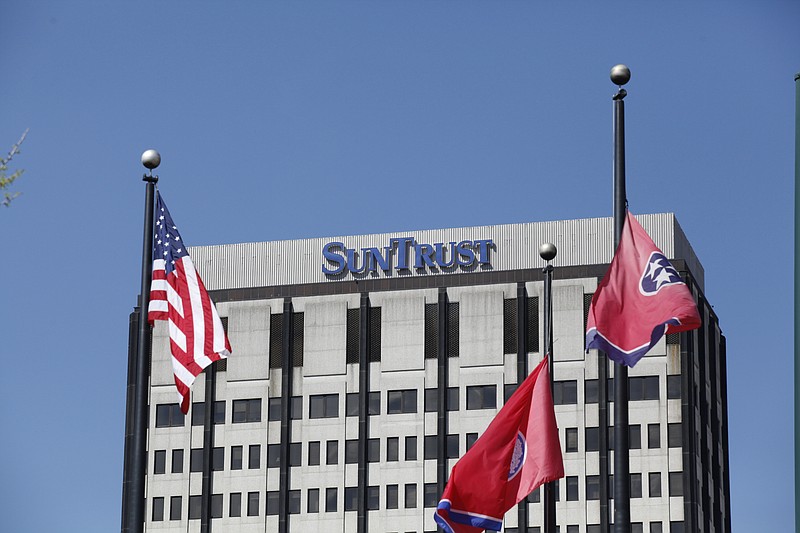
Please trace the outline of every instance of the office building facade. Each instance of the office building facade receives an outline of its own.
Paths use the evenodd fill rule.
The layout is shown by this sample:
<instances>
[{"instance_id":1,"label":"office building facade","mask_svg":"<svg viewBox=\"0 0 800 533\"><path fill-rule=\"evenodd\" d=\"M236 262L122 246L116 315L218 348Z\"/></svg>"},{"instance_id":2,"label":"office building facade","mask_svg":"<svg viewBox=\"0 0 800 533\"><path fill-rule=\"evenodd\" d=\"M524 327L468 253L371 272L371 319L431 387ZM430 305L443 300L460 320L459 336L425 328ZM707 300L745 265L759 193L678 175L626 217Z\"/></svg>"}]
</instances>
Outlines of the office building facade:
<instances>
[{"instance_id":1,"label":"office building facade","mask_svg":"<svg viewBox=\"0 0 800 533\"><path fill-rule=\"evenodd\" d=\"M269 532L436 532L433 513L452 465L469 449L520 381L542 358L543 261L538 255L538 245L550 241L558 247L553 281L554 398L566 476L557 483L557 521L560 533L599 533L613 520L613 386L601 386L613 378L613 368L599 352L584 350L584 331L589 302L611 260L611 219L587 219L191 248L191 254L225 322L234 354L216 367L214 398L205 399L207 370L193 386L191 411L184 417L177 407L166 326L160 321L153 330L150 379L145 531L201 531L203 495L203 437L212 430L210 517L212 531ZM716 315L704 295L704 271L673 214L637 216L686 281L698 304L703 323L699 330L666 337L630 371L631 515L634 533L730 532L725 343ZM542 492L539 488L525 502L526 513L513 509L505 516L504 531L515 531L542 532ZM205 408L213 408L213 427L203 427Z\"/></svg>"}]
</instances>

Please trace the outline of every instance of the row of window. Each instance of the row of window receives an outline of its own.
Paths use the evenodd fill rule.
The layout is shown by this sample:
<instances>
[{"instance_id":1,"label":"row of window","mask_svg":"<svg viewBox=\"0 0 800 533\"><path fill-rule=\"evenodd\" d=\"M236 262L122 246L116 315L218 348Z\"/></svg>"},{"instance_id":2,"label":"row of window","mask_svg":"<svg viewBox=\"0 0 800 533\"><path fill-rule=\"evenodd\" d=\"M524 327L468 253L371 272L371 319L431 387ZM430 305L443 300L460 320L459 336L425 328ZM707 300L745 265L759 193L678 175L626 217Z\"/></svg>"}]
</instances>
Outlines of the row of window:
<instances>
[{"instance_id":1,"label":"row of window","mask_svg":"<svg viewBox=\"0 0 800 533\"><path fill-rule=\"evenodd\" d=\"M663 528L663 523L659 521L648 522L648 529L649 533L668 533ZM684 533L683 521L671 521L669 524L669 533ZM633 522L631 525L631 533L645 533L644 523L640 522ZM601 525L597 524L590 524L586 526L586 533L602 533ZM566 533L580 533L580 527L577 525L566 525ZM542 530L540 526L529 526L528 531L531 533L541 533ZM518 528L512 527L507 527L503 529L505 533L518 533ZM555 532L560 533L562 526L556 526Z\"/></svg>"},{"instance_id":2,"label":"row of window","mask_svg":"<svg viewBox=\"0 0 800 533\"><path fill-rule=\"evenodd\" d=\"M672 448L680 448L682 444L682 423L667 423L667 447ZM586 427L585 432L585 452L600 451L600 427ZM647 437L647 449L661 449L661 425L656 423L646 425ZM565 428L565 453L578 452L578 428ZM642 425L634 424L629 426L629 449L642 449ZM614 450L614 426L608 426L608 450Z\"/></svg>"}]
</instances>

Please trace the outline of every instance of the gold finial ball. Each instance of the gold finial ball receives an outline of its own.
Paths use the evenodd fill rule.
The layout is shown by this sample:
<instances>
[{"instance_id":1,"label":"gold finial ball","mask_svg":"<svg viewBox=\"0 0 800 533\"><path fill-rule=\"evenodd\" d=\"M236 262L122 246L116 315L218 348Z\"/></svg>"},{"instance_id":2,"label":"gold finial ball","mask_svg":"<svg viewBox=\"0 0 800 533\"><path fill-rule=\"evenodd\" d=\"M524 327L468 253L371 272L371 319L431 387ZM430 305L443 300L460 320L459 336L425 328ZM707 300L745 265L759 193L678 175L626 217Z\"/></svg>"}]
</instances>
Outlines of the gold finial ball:
<instances>
[{"instance_id":1,"label":"gold finial ball","mask_svg":"<svg viewBox=\"0 0 800 533\"><path fill-rule=\"evenodd\" d=\"M141 161L144 167L148 169L152 170L156 168L160 165L161 159L159 152L153 149L149 149L144 152L141 157Z\"/></svg>"},{"instance_id":2,"label":"gold finial ball","mask_svg":"<svg viewBox=\"0 0 800 533\"><path fill-rule=\"evenodd\" d=\"M557 249L555 245L551 243L544 243L539 246L539 251L540 257L546 261L552 261L556 257L557 253Z\"/></svg>"},{"instance_id":3,"label":"gold finial ball","mask_svg":"<svg viewBox=\"0 0 800 533\"><path fill-rule=\"evenodd\" d=\"M625 64L619 64L612 67L610 75L611 80L615 85L622 86L626 84L630 81L631 74L630 70Z\"/></svg>"}]
</instances>

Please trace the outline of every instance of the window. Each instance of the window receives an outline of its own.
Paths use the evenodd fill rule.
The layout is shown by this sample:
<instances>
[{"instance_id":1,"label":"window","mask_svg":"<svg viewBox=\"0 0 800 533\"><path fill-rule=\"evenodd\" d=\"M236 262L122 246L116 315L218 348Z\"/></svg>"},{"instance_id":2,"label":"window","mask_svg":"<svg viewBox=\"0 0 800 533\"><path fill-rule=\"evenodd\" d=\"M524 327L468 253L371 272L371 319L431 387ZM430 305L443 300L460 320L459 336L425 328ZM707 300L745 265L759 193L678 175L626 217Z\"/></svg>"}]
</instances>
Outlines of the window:
<instances>
[{"instance_id":1,"label":"window","mask_svg":"<svg viewBox=\"0 0 800 533\"><path fill-rule=\"evenodd\" d=\"M380 415L381 411L381 400L381 391L374 391L369 393L368 398L368 415Z\"/></svg>"},{"instance_id":2,"label":"window","mask_svg":"<svg viewBox=\"0 0 800 533\"><path fill-rule=\"evenodd\" d=\"M661 447L660 440L660 424L656 423L657 424L648 424L648 449L656 449Z\"/></svg>"},{"instance_id":3,"label":"window","mask_svg":"<svg viewBox=\"0 0 800 533\"><path fill-rule=\"evenodd\" d=\"M259 492L248 492L247 507L247 516L259 516Z\"/></svg>"},{"instance_id":4,"label":"window","mask_svg":"<svg viewBox=\"0 0 800 533\"><path fill-rule=\"evenodd\" d=\"M164 497L154 497L152 500L152 516L151 520L155 522L158 521L163 521L164 517Z\"/></svg>"},{"instance_id":5,"label":"window","mask_svg":"<svg viewBox=\"0 0 800 533\"><path fill-rule=\"evenodd\" d=\"M438 492L437 483L425 483L423 490L423 503L424 507L437 507L438 503Z\"/></svg>"},{"instance_id":6,"label":"window","mask_svg":"<svg viewBox=\"0 0 800 533\"><path fill-rule=\"evenodd\" d=\"M367 440L367 461L371 463L375 463L380 462L380 438L372 438Z\"/></svg>"},{"instance_id":7,"label":"window","mask_svg":"<svg viewBox=\"0 0 800 533\"><path fill-rule=\"evenodd\" d=\"M585 404L594 404L599 403L599 399L598 380L594 379L588 379L584 381L585 389Z\"/></svg>"},{"instance_id":8,"label":"window","mask_svg":"<svg viewBox=\"0 0 800 533\"><path fill-rule=\"evenodd\" d=\"M579 526L577 525L567 525L566 530L567 533L579 533Z\"/></svg>"},{"instance_id":9,"label":"window","mask_svg":"<svg viewBox=\"0 0 800 533\"><path fill-rule=\"evenodd\" d=\"M250 445L249 448L248 469L260 469L260 459L261 447L259 443L254 445Z\"/></svg>"},{"instance_id":10,"label":"window","mask_svg":"<svg viewBox=\"0 0 800 533\"><path fill-rule=\"evenodd\" d=\"M345 416L358 416L360 411L359 406L359 393L346 393L346 411ZM380 415L380 392L370 392L368 396L368 415Z\"/></svg>"},{"instance_id":11,"label":"window","mask_svg":"<svg viewBox=\"0 0 800 533\"><path fill-rule=\"evenodd\" d=\"M629 425L629 449L641 449L641 425Z\"/></svg>"},{"instance_id":12,"label":"window","mask_svg":"<svg viewBox=\"0 0 800 533\"><path fill-rule=\"evenodd\" d=\"M281 421L281 406L282 402L280 397L276 398L268 398L268 421Z\"/></svg>"},{"instance_id":13,"label":"window","mask_svg":"<svg viewBox=\"0 0 800 533\"><path fill-rule=\"evenodd\" d=\"M682 430L681 423L668 423L668 447L673 448L682 446Z\"/></svg>"},{"instance_id":14,"label":"window","mask_svg":"<svg viewBox=\"0 0 800 533\"><path fill-rule=\"evenodd\" d=\"M433 459L437 459L438 455L437 450L437 435L426 435L424 438L424 459L429 460Z\"/></svg>"},{"instance_id":15,"label":"window","mask_svg":"<svg viewBox=\"0 0 800 533\"><path fill-rule=\"evenodd\" d=\"M642 498L642 477L641 473L630 473L630 498Z\"/></svg>"},{"instance_id":16,"label":"window","mask_svg":"<svg viewBox=\"0 0 800 533\"><path fill-rule=\"evenodd\" d=\"M179 404L160 404L156 406L156 428L169 427L183 427L185 424L185 419L184 414L181 412Z\"/></svg>"},{"instance_id":17,"label":"window","mask_svg":"<svg viewBox=\"0 0 800 533\"><path fill-rule=\"evenodd\" d=\"M517 386L517 384L505 384L504 387L504 404L508 402L508 401L516 390Z\"/></svg>"},{"instance_id":18,"label":"window","mask_svg":"<svg viewBox=\"0 0 800 533\"><path fill-rule=\"evenodd\" d=\"M307 490L307 513L319 513L319 488L312 488Z\"/></svg>"},{"instance_id":19,"label":"window","mask_svg":"<svg viewBox=\"0 0 800 533\"><path fill-rule=\"evenodd\" d=\"M326 488L326 493L325 512L336 512L338 503L337 502L337 487Z\"/></svg>"},{"instance_id":20,"label":"window","mask_svg":"<svg viewBox=\"0 0 800 533\"><path fill-rule=\"evenodd\" d=\"M302 443L290 443L289 450L289 467L297 467L302 466Z\"/></svg>"},{"instance_id":21,"label":"window","mask_svg":"<svg viewBox=\"0 0 800 533\"><path fill-rule=\"evenodd\" d=\"M309 396L309 418L313 419L326 418L334 418L338 417L338 394L315 395Z\"/></svg>"},{"instance_id":22,"label":"window","mask_svg":"<svg viewBox=\"0 0 800 533\"><path fill-rule=\"evenodd\" d=\"M205 402L193 402L191 409L191 422L192 426L203 426L205 421ZM214 416L213 423L217 425L225 423L225 400L214 401Z\"/></svg>"},{"instance_id":23,"label":"window","mask_svg":"<svg viewBox=\"0 0 800 533\"><path fill-rule=\"evenodd\" d=\"M230 493L229 502L229 517L241 517L241 498L242 494L237 492L238 493Z\"/></svg>"},{"instance_id":24,"label":"window","mask_svg":"<svg viewBox=\"0 0 800 533\"><path fill-rule=\"evenodd\" d=\"M566 501L576 501L579 499L578 480L578 476L566 476Z\"/></svg>"},{"instance_id":25,"label":"window","mask_svg":"<svg viewBox=\"0 0 800 533\"><path fill-rule=\"evenodd\" d=\"M358 495L358 487L345 487L344 496L344 511L357 511Z\"/></svg>"},{"instance_id":26,"label":"window","mask_svg":"<svg viewBox=\"0 0 800 533\"><path fill-rule=\"evenodd\" d=\"M578 428L565 428L565 452L569 453L572 452L578 452Z\"/></svg>"},{"instance_id":27,"label":"window","mask_svg":"<svg viewBox=\"0 0 800 533\"><path fill-rule=\"evenodd\" d=\"M642 377L630 377L628 385L629 389L629 401L646 400L659 400L659 376L644 376Z\"/></svg>"},{"instance_id":28,"label":"window","mask_svg":"<svg viewBox=\"0 0 800 533\"><path fill-rule=\"evenodd\" d=\"M425 412L438 412L438 388L427 388L424 392L424 406ZM446 390L446 403L447 411L459 411L459 387L448 387Z\"/></svg>"},{"instance_id":29,"label":"window","mask_svg":"<svg viewBox=\"0 0 800 533\"><path fill-rule=\"evenodd\" d=\"M417 436L406 436L405 439L405 461L417 461Z\"/></svg>"},{"instance_id":30,"label":"window","mask_svg":"<svg viewBox=\"0 0 800 533\"><path fill-rule=\"evenodd\" d=\"M232 423L242 423L261 422L261 399L247 399L245 400L233 400L232 405L233 414L232 417Z\"/></svg>"},{"instance_id":31,"label":"window","mask_svg":"<svg viewBox=\"0 0 800 533\"><path fill-rule=\"evenodd\" d=\"M560 485L559 480L555 480L553 483L553 490L555 498L555 501L560 501Z\"/></svg>"},{"instance_id":32,"label":"window","mask_svg":"<svg viewBox=\"0 0 800 533\"><path fill-rule=\"evenodd\" d=\"M448 459L455 458L459 457L459 434L451 434L447 435L446 442L446 456Z\"/></svg>"},{"instance_id":33,"label":"window","mask_svg":"<svg viewBox=\"0 0 800 533\"><path fill-rule=\"evenodd\" d=\"M541 498L540 487L537 487L534 491L529 494L527 498L527 501L531 503L539 503Z\"/></svg>"},{"instance_id":34,"label":"window","mask_svg":"<svg viewBox=\"0 0 800 533\"><path fill-rule=\"evenodd\" d=\"M326 441L326 465L334 465L338 464L338 441Z\"/></svg>"},{"instance_id":35,"label":"window","mask_svg":"<svg viewBox=\"0 0 800 533\"><path fill-rule=\"evenodd\" d=\"M554 387L554 394L553 399L555 405L570 405L577 404L577 380L569 380L567 381L556 381L553 383Z\"/></svg>"},{"instance_id":36,"label":"window","mask_svg":"<svg viewBox=\"0 0 800 533\"><path fill-rule=\"evenodd\" d=\"M661 483L661 472L652 472L648 474L649 488L649 497L654 498L662 496Z\"/></svg>"},{"instance_id":37,"label":"window","mask_svg":"<svg viewBox=\"0 0 800 533\"><path fill-rule=\"evenodd\" d=\"M467 410L488 409L492 409L496 408L496 385L484 385L480 386L467 386Z\"/></svg>"},{"instance_id":38,"label":"window","mask_svg":"<svg viewBox=\"0 0 800 533\"><path fill-rule=\"evenodd\" d=\"M172 452L172 466L171 473L183 473L184 449L173 449Z\"/></svg>"},{"instance_id":39,"label":"window","mask_svg":"<svg viewBox=\"0 0 800 533\"><path fill-rule=\"evenodd\" d=\"M345 464L353 464L358 463L358 440L354 439L350 439L345 441ZM347 493L345 493L345 510L347 510Z\"/></svg>"},{"instance_id":40,"label":"window","mask_svg":"<svg viewBox=\"0 0 800 533\"><path fill-rule=\"evenodd\" d=\"M182 513L182 496L172 496L170 499L170 520L173 521L180 520Z\"/></svg>"},{"instance_id":41,"label":"window","mask_svg":"<svg viewBox=\"0 0 800 533\"><path fill-rule=\"evenodd\" d=\"M243 446L231 446L231 455L230 470L241 470L243 466Z\"/></svg>"},{"instance_id":42,"label":"window","mask_svg":"<svg viewBox=\"0 0 800 533\"><path fill-rule=\"evenodd\" d=\"M398 509L398 485L386 485L386 509Z\"/></svg>"},{"instance_id":43,"label":"window","mask_svg":"<svg viewBox=\"0 0 800 533\"><path fill-rule=\"evenodd\" d=\"M599 427L587 427L585 431L585 442L586 452L599 451Z\"/></svg>"},{"instance_id":44,"label":"window","mask_svg":"<svg viewBox=\"0 0 800 533\"><path fill-rule=\"evenodd\" d=\"M275 468L280 466L280 444L267 444L267 468Z\"/></svg>"},{"instance_id":45,"label":"window","mask_svg":"<svg viewBox=\"0 0 800 533\"><path fill-rule=\"evenodd\" d=\"M379 510L379 496L380 486L367 486L367 510Z\"/></svg>"},{"instance_id":46,"label":"window","mask_svg":"<svg viewBox=\"0 0 800 533\"><path fill-rule=\"evenodd\" d=\"M408 389L406 390L400 390L388 391L387 396L387 414L410 413L417 413L417 391L414 389Z\"/></svg>"},{"instance_id":47,"label":"window","mask_svg":"<svg viewBox=\"0 0 800 533\"><path fill-rule=\"evenodd\" d=\"M399 460L399 437L387 437L386 442L386 462L394 462Z\"/></svg>"},{"instance_id":48,"label":"window","mask_svg":"<svg viewBox=\"0 0 800 533\"><path fill-rule=\"evenodd\" d=\"M301 506L301 490L290 490L288 494L288 514L300 514Z\"/></svg>"},{"instance_id":49,"label":"window","mask_svg":"<svg viewBox=\"0 0 800 533\"><path fill-rule=\"evenodd\" d=\"M650 533L663 533L662 527L662 523L660 522L651 522L650 525Z\"/></svg>"},{"instance_id":50,"label":"window","mask_svg":"<svg viewBox=\"0 0 800 533\"><path fill-rule=\"evenodd\" d=\"M667 399L681 399L681 375L667 375Z\"/></svg>"},{"instance_id":51,"label":"window","mask_svg":"<svg viewBox=\"0 0 800 533\"><path fill-rule=\"evenodd\" d=\"M268 491L266 494L266 515L271 516L278 515L280 508L280 495L279 491Z\"/></svg>"},{"instance_id":52,"label":"window","mask_svg":"<svg viewBox=\"0 0 800 533\"><path fill-rule=\"evenodd\" d=\"M587 526L586 533L602 533L600 524L590 524L588 525Z\"/></svg>"},{"instance_id":53,"label":"window","mask_svg":"<svg viewBox=\"0 0 800 533\"><path fill-rule=\"evenodd\" d=\"M346 395L345 416L358 416L360 410L358 405L359 393L347 393Z\"/></svg>"},{"instance_id":54,"label":"window","mask_svg":"<svg viewBox=\"0 0 800 533\"><path fill-rule=\"evenodd\" d=\"M600 484L599 479L600 479L598 475L586 475L586 500L600 500L600 490L599 492Z\"/></svg>"},{"instance_id":55,"label":"window","mask_svg":"<svg viewBox=\"0 0 800 533\"><path fill-rule=\"evenodd\" d=\"M190 455L190 472L203 472L203 448L196 448L191 450Z\"/></svg>"},{"instance_id":56,"label":"window","mask_svg":"<svg viewBox=\"0 0 800 533\"><path fill-rule=\"evenodd\" d=\"M683 472L669 472L669 494L671 497L676 496L683 496Z\"/></svg>"},{"instance_id":57,"label":"window","mask_svg":"<svg viewBox=\"0 0 800 533\"><path fill-rule=\"evenodd\" d=\"M319 441L312 441L308 443L308 457L307 462L309 466L316 466L320 465L320 450L321 450Z\"/></svg>"},{"instance_id":58,"label":"window","mask_svg":"<svg viewBox=\"0 0 800 533\"><path fill-rule=\"evenodd\" d=\"M417 488L416 484L405 484L405 508L417 508Z\"/></svg>"},{"instance_id":59,"label":"window","mask_svg":"<svg viewBox=\"0 0 800 533\"><path fill-rule=\"evenodd\" d=\"M224 471L224 447L214 447L212 451L212 471Z\"/></svg>"},{"instance_id":60,"label":"window","mask_svg":"<svg viewBox=\"0 0 800 533\"><path fill-rule=\"evenodd\" d=\"M631 525L631 533L643 533L643 523L639 522L632 522Z\"/></svg>"},{"instance_id":61,"label":"window","mask_svg":"<svg viewBox=\"0 0 800 533\"><path fill-rule=\"evenodd\" d=\"M478 433L467 433L466 436L466 450L468 451L475 443L478 439L479 437Z\"/></svg>"},{"instance_id":62,"label":"window","mask_svg":"<svg viewBox=\"0 0 800 533\"><path fill-rule=\"evenodd\" d=\"M164 474L166 470L166 450L156 450L154 453L154 459L153 474Z\"/></svg>"},{"instance_id":63,"label":"window","mask_svg":"<svg viewBox=\"0 0 800 533\"><path fill-rule=\"evenodd\" d=\"M681 521L671 521L670 524L670 533L684 533L684 523Z\"/></svg>"},{"instance_id":64,"label":"window","mask_svg":"<svg viewBox=\"0 0 800 533\"><path fill-rule=\"evenodd\" d=\"M222 518L223 514L223 494L212 494L210 503L211 505L211 518Z\"/></svg>"}]
</instances>

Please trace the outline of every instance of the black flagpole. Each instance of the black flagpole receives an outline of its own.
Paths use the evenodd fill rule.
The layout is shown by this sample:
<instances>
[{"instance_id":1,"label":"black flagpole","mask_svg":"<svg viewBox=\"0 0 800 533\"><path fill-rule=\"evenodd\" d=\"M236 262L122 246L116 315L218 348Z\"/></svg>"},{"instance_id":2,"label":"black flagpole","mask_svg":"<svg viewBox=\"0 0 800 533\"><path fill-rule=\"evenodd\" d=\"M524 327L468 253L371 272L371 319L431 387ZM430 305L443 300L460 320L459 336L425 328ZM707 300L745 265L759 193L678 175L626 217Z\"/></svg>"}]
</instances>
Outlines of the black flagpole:
<instances>
[{"instance_id":1,"label":"black flagpole","mask_svg":"<svg viewBox=\"0 0 800 533\"><path fill-rule=\"evenodd\" d=\"M544 352L548 360L551 394L553 394L554 384L554 368L552 324L552 285L553 267L550 263L555 257L558 252L554 244L546 243L539 246L540 257L549 263L543 268L544 278L544 299L543 303L544 319ZM544 496L544 533L556 533L556 481L545 483Z\"/></svg>"},{"instance_id":2,"label":"black flagpole","mask_svg":"<svg viewBox=\"0 0 800 533\"><path fill-rule=\"evenodd\" d=\"M616 533L631 533L630 516L629 418L628 405L628 370L626 366L616 363L614 368L614 521ZM614 232L614 250L616 250L620 242L625 221L627 207L625 173L624 99L628 92L622 88L630 79L630 71L626 65L617 65L611 69L611 80L620 87L613 97L614 105L614 187L613 198Z\"/></svg>"},{"instance_id":3,"label":"black flagpole","mask_svg":"<svg viewBox=\"0 0 800 533\"><path fill-rule=\"evenodd\" d=\"M123 519L123 532L140 533L144 530L145 512L145 476L147 460L146 440L148 415L147 411L148 393L148 362L151 338L151 332L147 317L150 297L149 296L152 277L153 222L155 187L159 177L152 175L152 170L159 166L161 158L156 150L148 150L143 153L141 160L143 165L151 171L143 177L146 184L146 192L143 237L142 265L136 358L135 364L128 366L135 369L132 413L133 425L130 454L125 460L127 486L123 488L125 515Z\"/></svg>"},{"instance_id":4,"label":"black flagpole","mask_svg":"<svg viewBox=\"0 0 800 533\"><path fill-rule=\"evenodd\" d=\"M795 487L800 486L800 454L798 447L800 443L800 265L798 261L800 257L800 72L794 76L796 93L795 128L795 225L794 288L794 310L795 330L794 343L795 347L794 356L794 407L795 465ZM796 528L800 528L800 490L795 489L795 520Z\"/></svg>"}]
</instances>

